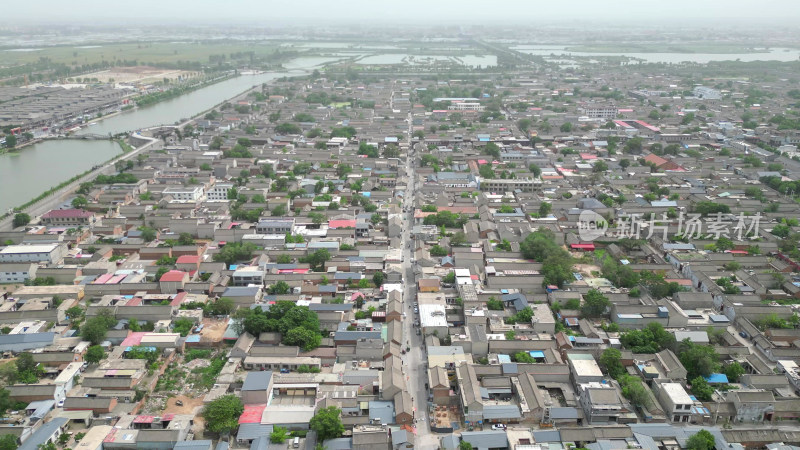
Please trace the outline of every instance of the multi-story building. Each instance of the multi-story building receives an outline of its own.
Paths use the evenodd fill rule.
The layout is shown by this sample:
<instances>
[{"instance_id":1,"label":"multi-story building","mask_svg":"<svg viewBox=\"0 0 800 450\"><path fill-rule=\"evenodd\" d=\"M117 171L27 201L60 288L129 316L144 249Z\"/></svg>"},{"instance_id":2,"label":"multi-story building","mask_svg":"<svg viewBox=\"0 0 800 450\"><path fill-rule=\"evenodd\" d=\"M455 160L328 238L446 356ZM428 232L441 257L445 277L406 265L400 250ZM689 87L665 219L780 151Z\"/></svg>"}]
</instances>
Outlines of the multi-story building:
<instances>
[{"instance_id":1,"label":"multi-story building","mask_svg":"<svg viewBox=\"0 0 800 450\"><path fill-rule=\"evenodd\" d=\"M59 243L51 243L47 244L25 245L11 245L6 247L0 251L0 264L5 262L12 263L39 262L55 263L62 260L66 253L66 246Z\"/></svg>"},{"instance_id":2,"label":"multi-story building","mask_svg":"<svg viewBox=\"0 0 800 450\"><path fill-rule=\"evenodd\" d=\"M234 187L233 183L216 183L212 188L208 190L206 194L207 200L217 201L220 200L228 200L228 192Z\"/></svg>"},{"instance_id":3,"label":"multi-story building","mask_svg":"<svg viewBox=\"0 0 800 450\"><path fill-rule=\"evenodd\" d=\"M666 413L672 422L689 422L692 414L692 407L694 402L680 383L671 383L661 383L657 391L659 400L665 413Z\"/></svg>"},{"instance_id":4,"label":"multi-story building","mask_svg":"<svg viewBox=\"0 0 800 450\"><path fill-rule=\"evenodd\" d=\"M202 186L181 186L179 187L169 187L163 191L163 195L172 197L172 201L178 203L196 202L202 198L204 193Z\"/></svg>"},{"instance_id":5,"label":"multi-story building","mask_svg":"<svg viewBox=\"0 0 800 450\"><path fill-rule=\"evenodd\" d=\"M8 263L0 264L0 283L22 283L29 279L35 278L38 266L35 264L28 262L26 263Z\"/></svg>"},{"instance_id":6,"label":"multi-story building","mask_svg":"<svg viewBox=\"0 0 800 450\"><path fill-rule=\"evenodd\" d=\"M263 218L256 224L256 231L260 234L283 234L292 233L295 222L295 218Z\"/></svg>"},{"instance_id":7,"label":"multi-story building","mask_svg":"<svg viewBox=\"0 0 800 450\"><path fill-rule=\"evenodd\" d=\"M481 179L480 186L480 191L499 192L513 192L518 190L522 192L533 192L540 187L542 183L540 179L529 177L524 178L508 179Z\"/></svg>"},{"instance_id":8,"label":"multi-story building","mask_svg":"<svg viewBox=\"0 0 800 450\"><path fill-rule=\"evenodd\" d=\"M60 226L87 226L94 223L95 216L94 213L80 209L56 209L46 213L41 217L43 225Z\"/></svg>"}]
</instances>

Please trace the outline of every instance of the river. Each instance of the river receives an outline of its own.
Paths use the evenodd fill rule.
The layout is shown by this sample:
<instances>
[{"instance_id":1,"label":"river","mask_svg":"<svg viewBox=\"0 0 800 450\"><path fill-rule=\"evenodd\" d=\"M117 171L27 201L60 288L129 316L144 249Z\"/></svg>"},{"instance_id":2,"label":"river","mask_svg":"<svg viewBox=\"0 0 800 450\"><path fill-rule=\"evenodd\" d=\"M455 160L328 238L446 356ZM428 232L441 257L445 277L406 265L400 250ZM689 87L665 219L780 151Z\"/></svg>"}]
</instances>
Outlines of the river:
<instances>
[{"instance_id":1,"label":"river","mask_svg":"<svg viewBox=\"0 0 800 450\"><path fill-rule=\"evenodd\" d=\"M110 141L59 140L43 142L17 151L0 155L0 179L3 183L0 198L0 214L26 202L48 189L113 157L121 152L119 145ZM299 70L306 70L340 58L306 58L296 59L285 64L291 72L267 72L256 75L243 75L208 86L176 98L110 117L84 129L79 132L105 135L126 132L158 125L171 124L191 117L247 90L254 86L285 76L297 75Z\"/></svg>"},{"instance_id":2,"label":"river","mask_svg":"<svg viewBox=\"0 0 800 450\"><path fill-rule=\"evenodd\" d=\"M0 214L11 208L18 206L37 196L44 191L59 184L69 178L109 159L120 153L120 145L113 141L62 140L64 141L47 141L21 149L20 151L7 153L0 156L0 179L3 183L0 198Z\"/></svg>"}]
</instances>

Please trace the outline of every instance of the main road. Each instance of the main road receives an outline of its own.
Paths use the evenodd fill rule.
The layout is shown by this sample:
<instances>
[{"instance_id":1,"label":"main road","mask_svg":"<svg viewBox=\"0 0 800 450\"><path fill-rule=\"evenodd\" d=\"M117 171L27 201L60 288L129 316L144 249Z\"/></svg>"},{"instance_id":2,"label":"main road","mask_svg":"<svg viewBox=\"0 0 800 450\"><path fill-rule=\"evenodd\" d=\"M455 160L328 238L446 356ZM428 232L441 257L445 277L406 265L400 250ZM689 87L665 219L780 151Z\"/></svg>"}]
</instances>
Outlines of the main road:
<instances>
[{"instance_id":1,"label":"main road","mask_svg":"<svg viewBox=\"0 0 800 450\"><path fill-rule=\"evenodd\" d=\"M416 448L423 449L439 449L439 438L431 432L428 417L428 395L426 387L427 379L427 359L423 334L417 335L416 330L421 327L413 325L418 316L413 310L416 298L415 268L416 264L413 260L414 250L411 235L413 224L414 198L416 180L414 150L411 140L412 128L412 118L410 113L408 119L408 142L409 148L406 158L406 172L408 179L407 187L403 200L404 230L401 237L403 274L404 287L403 292L404 315L403 324L404 348L410 349L401 358L403 362L403 372L406 379L407 389L412 398L412 404L415 408Z\"/></svg>"}]
</instances>

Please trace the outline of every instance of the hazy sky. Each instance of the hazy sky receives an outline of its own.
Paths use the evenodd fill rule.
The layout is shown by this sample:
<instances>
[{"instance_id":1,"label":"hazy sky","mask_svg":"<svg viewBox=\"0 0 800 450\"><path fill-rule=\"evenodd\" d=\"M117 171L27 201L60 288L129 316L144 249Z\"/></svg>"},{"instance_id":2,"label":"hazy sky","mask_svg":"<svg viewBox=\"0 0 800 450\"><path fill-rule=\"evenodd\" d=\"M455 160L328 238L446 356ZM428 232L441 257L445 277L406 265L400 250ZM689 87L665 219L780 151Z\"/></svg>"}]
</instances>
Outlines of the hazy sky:
<instances>
[{"instance_id":1,"label":"hazy sky","mask_svg":"<svg viewBox=\"0 0 800 450\"><path fill-rule=\"evenodd\" d=\"M59 23L79 22L84 23L110 19L124 25L132 24L133 20L144 19L151 23L183 23L187 21L222 24L226 21L268 26L276 22L282 25L300 22L357 22L376 25L387 22L412 22L525 23L535 27L537 23L592 21L598 26L635 21L679 24L723 25L727 22L783 24L800 21L800 6L796 0L505 0L251 0L138 0L132 1L106 0L32 0L18 3L4 10L4 24L40 22Z\"/></svg>"}]
</instances>

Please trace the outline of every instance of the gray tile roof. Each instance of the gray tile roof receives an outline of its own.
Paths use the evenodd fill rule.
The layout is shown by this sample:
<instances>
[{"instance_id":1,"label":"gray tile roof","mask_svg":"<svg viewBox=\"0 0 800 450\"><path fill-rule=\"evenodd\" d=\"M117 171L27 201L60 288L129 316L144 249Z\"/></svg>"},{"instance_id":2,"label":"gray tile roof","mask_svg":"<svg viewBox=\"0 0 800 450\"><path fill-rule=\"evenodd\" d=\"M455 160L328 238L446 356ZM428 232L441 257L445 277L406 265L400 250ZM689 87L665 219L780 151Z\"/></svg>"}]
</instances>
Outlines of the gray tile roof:
<instances>
[{"instance_id":1,"label":"gray tile roof","mask_svg":"<svg viewBox=\"0 0 800 450\"><path fill-rule=\"evenodd\" d=\"M60 427L64 426L68 421L68 419L63 417L57 417L52 420L44 424L20 446L19 445L18 450L37 450L39 446L44 444L55 432Z\"/></svg>"},{"instance_id":2,"label":"gray tile roof","mask_svg":"<svg viewBox=\"0 0 800 450\"><path fill-rule=\"evenodd\" d=\"M183 441L177 442L173 448L173 450L210 450L213 446L213 442L210 440L193 440L191 441Z\"/></svg>"},{"instance_id":3,"label":"gray tile roof","mask_svg":"<svg viewBox=\"0 0 800 450\"><path fill-rule=\"evenodd\" d=\"M246 423L244 424L240 424L236 439L239 441L250 441L262 436L269 436L273 430L273 425L263 425L259 423Z\"/></svg>"},{"instance_id":4,"label":"gray tile roof","mask_svg":"<svg viewBox=\"0 0 800 450\"><path fill-rule=\"evenodd\" d=\"M485 449L508 448L508 440L506 432L498 430L499 431L476 431L470 432L468 431L462 432L461 437L463 441L466 441L472 444L473 448L480 450Z\"/></svg>"},{"instance_id":5,"label":"gray tile roof","mask_svg":"<svg viewBox=\"0 0 800 450\"><path fill-rule=\"evenodd\" d=\"M242 387L242 391L252 391L265 390L268 388L272 375L272 371L258 371L254 372L248 372L247 376Z\"/></svg>"},{"instance_id":6,"label":"gray tile roof","mask_svg":"<svg viewBox=\"0 0 800 450\"><path fill-rule=\"evenodd\" d=\"M521 414L517 405L485 405L483 409L483 418L486 420L504 420L517 419L521 418Z\"/></svg>"}]
</instances>

